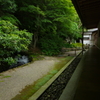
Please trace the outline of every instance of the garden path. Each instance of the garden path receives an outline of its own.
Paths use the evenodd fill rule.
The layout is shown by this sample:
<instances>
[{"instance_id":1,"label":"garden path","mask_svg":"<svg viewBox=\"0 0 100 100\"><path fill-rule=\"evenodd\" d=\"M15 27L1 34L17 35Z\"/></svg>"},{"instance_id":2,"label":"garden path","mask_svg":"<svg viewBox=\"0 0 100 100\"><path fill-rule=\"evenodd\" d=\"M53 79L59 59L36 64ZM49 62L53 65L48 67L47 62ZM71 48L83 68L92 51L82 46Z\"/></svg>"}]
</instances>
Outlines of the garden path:
<instances>
[{"instance_id":1,"label":"garden path","mask_svg":"<svg viewBox=\"0 0 100 100\"><path fill-rule=\"evenodd\" d=\"M46 74L54 67L55 63L59 62L59 60L57 58L53 57L45 57L45 59L36 61L34 63L28 64L24 67L20 67L12 69L9 70L2 73L0 73L0 100L10 100L18 94L20 94L20 91L25 88L25 86L31 85L32 84L37 80Z\"/></svg>"},{"instance_id":2,"label":"garden path","mask_svg":"<svg viewBox=\"0 0 100 100\"><path fill-rule=\"evenodd\" d=\"M59 57L44 57L44 59L36 61L32 63L25 65L25 67L19 67L12 69L9 70L4 72L0 73L0 100L10 100L16 96L16 95L20 94L20 90L21 91L27 86L32 84L37 80L44 76L45 75L52 69L53 69L55 64L61 61L57 58ZM65 54L61 56L68 56L68 54L71 55L75 55L75 53L73 50L72 52L68 52ZM79 52L81 51L77 51L77 53Z\"/></svg>"}]
</instances>

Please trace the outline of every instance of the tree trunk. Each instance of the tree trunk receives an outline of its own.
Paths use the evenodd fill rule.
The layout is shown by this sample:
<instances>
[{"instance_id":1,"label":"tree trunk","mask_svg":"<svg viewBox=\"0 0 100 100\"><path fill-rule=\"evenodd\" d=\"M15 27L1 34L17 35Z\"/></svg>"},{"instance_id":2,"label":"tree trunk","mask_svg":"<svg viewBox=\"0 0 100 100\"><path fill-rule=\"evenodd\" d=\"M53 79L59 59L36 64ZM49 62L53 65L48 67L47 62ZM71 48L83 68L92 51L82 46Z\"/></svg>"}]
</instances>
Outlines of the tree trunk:
<instances>
[{"instance_id":1,"label":"tree trunk","mask_svg":"<svg viewBox=\"0 0 100 100\"><path fill-rule=\"evenodd\" d=\"M34 41L33 48L36 48L38 40L38 32L35 32L34 35L34 39L33 43Z\"/></svg>"}]
</instances>

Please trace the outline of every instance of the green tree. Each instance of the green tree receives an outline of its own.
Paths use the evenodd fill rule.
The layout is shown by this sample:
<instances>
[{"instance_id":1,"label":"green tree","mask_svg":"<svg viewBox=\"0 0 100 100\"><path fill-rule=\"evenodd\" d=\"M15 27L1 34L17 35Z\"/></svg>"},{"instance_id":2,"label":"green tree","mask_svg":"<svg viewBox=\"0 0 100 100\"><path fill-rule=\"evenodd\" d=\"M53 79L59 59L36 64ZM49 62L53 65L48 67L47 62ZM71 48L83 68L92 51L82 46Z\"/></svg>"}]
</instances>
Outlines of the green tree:
<instances>
[{"instance_id":1,"label":"green tree","mask_svg":"<svg viewBox=\"0 0 100 100\"><path fill-rule=\"evenodd\" d=\"M44 18L45 14L45 13L40 9L38 5L36 6L32 5L32 2L30 2L30 3L24 0L23 0L23 4L24 5L20 6L22 2L21 0L21 2L17 2L19 7L19 9L16 14L17 18L20 20L21 24L20 28L21 27L23 30L24 28L33 33L34 33L33 38L33 46L35 49L38 40L38 36L42 27L41 22L43 16ZM23 16L24 14L24 18Z\"/></svg>"},{"instance_id":2,"label":"green tree","mask_svg":"<svg viewBox=\"0 0 100 100\"><path fill-rule=\"evenodd\" d=\"M1 11L6 12L4 13L9 13L7 12L12 13L13 13L17 10L17 6L15 2L15 0L0 0L0 5Z\"/></svg>"},{"instance_id":3,"label":"green tree","mask_svg":"<svg viewBox=\"0 0 100 100\"><path fill-rule=\"evenodd\" d=\"M14 16L14 14L17 10L17 6L15 2L15 0L0 0L0 9L1 7L0 12L0 20L5 20L9 21L15 25L16 25L20 24L19 20Z\"/></svg>"},{"instance_id":4,"label":"green tree","mask_svg":"<svg viewBox=\"0 0 100 100\"><path fill-rule=\"evenodd\" d=\"M60 37L55 39L59 39L63 40L62 42L67 38L74 39L78 38L80 36L79 33L79 26L77 22L76 23L76 19L79 19L75 10L70 0L37 0L32 0L34 1L28 0L19 0L21 1L16 0L16 5L17 3L18 9L16 15L16 16L19 20L21 23L20 28L23 29L25 29L24 28L28 30L32 33L34 34L33 39L33 45L34 49L37 45L39 45L41 49L43 45L40 45L40 42L44 42L43 43L47 41L46 39L50 39L49 38L51 34L51 38L55 33L56 38L57 37ZM45 48L43 47L45 50L46 48L45 46ZM45 40L42 39L44 38ZM49 46L49 41L48 44Z\"/></svg>"}]
</instances>

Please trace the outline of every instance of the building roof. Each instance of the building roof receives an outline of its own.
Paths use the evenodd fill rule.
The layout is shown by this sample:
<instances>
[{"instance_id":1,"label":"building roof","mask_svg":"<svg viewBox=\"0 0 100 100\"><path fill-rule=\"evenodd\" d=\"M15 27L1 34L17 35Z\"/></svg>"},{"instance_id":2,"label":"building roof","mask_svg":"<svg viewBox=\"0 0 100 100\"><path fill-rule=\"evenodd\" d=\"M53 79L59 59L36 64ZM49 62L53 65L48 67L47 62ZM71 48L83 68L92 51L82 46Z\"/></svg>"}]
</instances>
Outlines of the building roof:
<instances>
[{"instance_id":1,"label":"building roof","mask_svg":"<svg viewBox=\"0 0 100 100\"><path fill-rule=\"evenodd\" d=\"M84 27L88 28L86 29L97 28L98 24L100 20L100 0L72 0L73 3L76 9L76 11L77 11L80 18Z\"/></svg>"}]
</instances>

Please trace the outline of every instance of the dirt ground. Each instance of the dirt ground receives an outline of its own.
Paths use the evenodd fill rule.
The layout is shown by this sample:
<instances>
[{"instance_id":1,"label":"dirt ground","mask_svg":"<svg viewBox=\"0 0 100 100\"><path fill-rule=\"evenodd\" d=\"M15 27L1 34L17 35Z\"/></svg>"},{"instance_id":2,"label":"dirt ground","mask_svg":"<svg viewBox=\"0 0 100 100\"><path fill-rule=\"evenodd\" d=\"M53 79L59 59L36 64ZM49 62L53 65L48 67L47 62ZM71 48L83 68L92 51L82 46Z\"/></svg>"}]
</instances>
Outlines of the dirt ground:
<instances>
[{"instance_id":1,"label":"dirt ground","mask_svg":"<svg viewBox=\"0 0 100 100\"><path fill-rule=\"evenodd\" d=\"M0 100L11 100L14 96L15 98L16 94L19 94L21 90L25 88L25 86L30 85L40 78L46 74L54 67L55 63L59 62L59 60L57 58L53 57L44 57L46 58L42 60L36 61L33 63L29 64L24 67L15 68L4 72L2 73L0 73Z\"/></svg>"},{"instance_id":2,"label":"dirt ground","mask_svg":"<svg viewBox=\"0 0 100 100\"><path fill-rule=\"evenodd\" d=\"M55 64L61 61L57 58L59 57L46 57L42 60L39 60L32 63L28 64L24 67L20 67L12 69L9 70L4 72L0 73L0 100L10 100L16 96L16 95L21 93L19 92L25 88L25 86L33 84L36 80L40 79L41 77L45 75L52 69L53 69ZM75 55L75 52L71 52L71 54Z\"/></svg>"}]
</instances>

